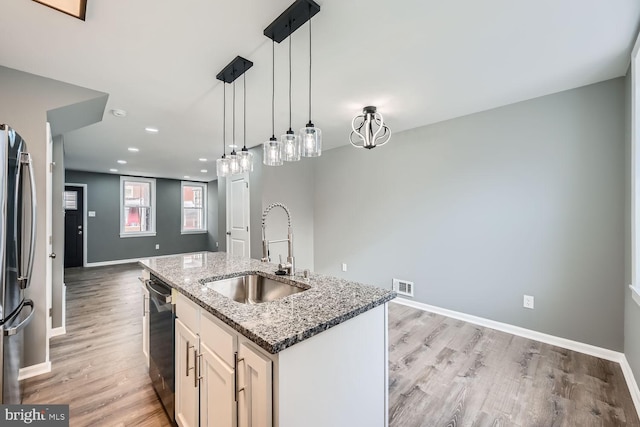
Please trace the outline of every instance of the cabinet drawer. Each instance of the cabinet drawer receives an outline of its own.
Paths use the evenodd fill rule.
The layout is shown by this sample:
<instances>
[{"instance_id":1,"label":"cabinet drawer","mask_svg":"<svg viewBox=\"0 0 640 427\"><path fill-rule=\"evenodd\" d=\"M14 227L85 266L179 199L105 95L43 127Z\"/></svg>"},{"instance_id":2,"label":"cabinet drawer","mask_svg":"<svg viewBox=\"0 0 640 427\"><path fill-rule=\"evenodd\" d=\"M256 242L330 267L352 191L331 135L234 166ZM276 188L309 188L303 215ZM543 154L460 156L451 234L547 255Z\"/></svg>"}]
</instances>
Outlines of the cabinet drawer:
<instances>
[{"instance_id":1,"label":"cabinet drawer","mask_svg":"<svg viewBox=\"0 0 640 427\"><path fill-rule=\"evenodd\" d=\"M216 355L230 366L234 366L234 357L236 334L231 328L223 324L212 315L202 309L200 323L200 333L201 341L207 345Z\"/></svg>"},{"instance_id":2,"label":"cabinet drawer","mask_svg":"<svg viewBox=\"0 0 640 427\"><path fill-rule=\"evenodd\" d=\"M199 330L199 315L200 307L182 294L178 294L176 301L176 315L182 322L186 326L192 331L197 334Z\"/></svg>"}]
</instances>

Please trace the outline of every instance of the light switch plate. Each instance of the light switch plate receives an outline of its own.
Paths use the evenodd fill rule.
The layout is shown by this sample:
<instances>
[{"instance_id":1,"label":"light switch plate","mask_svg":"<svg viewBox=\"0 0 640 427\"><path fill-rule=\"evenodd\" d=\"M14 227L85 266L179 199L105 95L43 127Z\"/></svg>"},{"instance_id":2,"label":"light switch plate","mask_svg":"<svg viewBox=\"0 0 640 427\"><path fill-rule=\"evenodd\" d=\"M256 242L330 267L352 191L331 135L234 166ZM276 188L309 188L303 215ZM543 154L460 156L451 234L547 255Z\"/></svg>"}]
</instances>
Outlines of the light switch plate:
<instances>
[{"instance_id":1,"label":"light switch plate","mask_svg":"<svg viewBox=\"0 0 640 427\"><path fill-rule=\"evenodd\" d=\"M96 217L96 212L94 211L88 211L88 217Z\"/></svg>"}]
</instances>

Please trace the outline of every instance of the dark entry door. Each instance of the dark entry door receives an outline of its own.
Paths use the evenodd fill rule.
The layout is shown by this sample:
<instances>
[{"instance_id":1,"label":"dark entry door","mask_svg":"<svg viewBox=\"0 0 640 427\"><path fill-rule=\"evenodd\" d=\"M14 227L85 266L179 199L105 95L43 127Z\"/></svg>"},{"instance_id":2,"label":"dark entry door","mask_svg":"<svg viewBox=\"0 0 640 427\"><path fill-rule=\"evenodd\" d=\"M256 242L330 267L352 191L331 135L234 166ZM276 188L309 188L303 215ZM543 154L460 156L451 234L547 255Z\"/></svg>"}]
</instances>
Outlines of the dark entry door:
<instances>
[{"instance_id":1,"label":"dark entry door","mask_svg":"<svg viewBox=\"0 0 640 427\"><path fill-rule=\"evenodd\" d=\"M84 217L83 206L83 188L75 186L65 186L63 201L65 213L65 243L64 268L73 267L78 267L83 265L83 242L84 226L83 221Z\"/></svg>"}]
</instances>

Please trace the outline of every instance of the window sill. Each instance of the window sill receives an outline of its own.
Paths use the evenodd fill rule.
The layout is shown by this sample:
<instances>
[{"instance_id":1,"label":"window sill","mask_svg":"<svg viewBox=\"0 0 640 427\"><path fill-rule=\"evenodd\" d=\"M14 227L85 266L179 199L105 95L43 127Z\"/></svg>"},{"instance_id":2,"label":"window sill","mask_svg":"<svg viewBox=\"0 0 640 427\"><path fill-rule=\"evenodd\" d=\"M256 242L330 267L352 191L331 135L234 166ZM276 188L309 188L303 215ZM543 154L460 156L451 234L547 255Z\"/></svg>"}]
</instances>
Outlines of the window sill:
<instances>
[{"instance_id":1,"label":"window sill","mask_svg":"<svg viewBox=\"0 0 640 427\"><path fill-rule=\"evenodd\" d=\"M630 290L631 288L632 293L632 297L635 302L639 305L640 305L640 290L639 288L632 285L629 285Z\"/></svg>"},{"instance_id":2,"label":"window sill","mask_svg":"<svg viewBox=\"0 0 640 427\"><path fill-rule=\"evenodd\" d=\"M208 230L197 230L189 231L181 230L181 234L185 235L194 234L204 234L208 233Z\"/></svg>"},{"instance_id":3,"label":"window sill","mask_svg":"<svg viewBox=\"0 0 640 427\"><path fill-rule=\"evenodd\" d=\"M146 233L120 233L120 238L125 238L144 237L155 237L157 233L153 232L150 232Z\"/></svg>"}]
</instances>

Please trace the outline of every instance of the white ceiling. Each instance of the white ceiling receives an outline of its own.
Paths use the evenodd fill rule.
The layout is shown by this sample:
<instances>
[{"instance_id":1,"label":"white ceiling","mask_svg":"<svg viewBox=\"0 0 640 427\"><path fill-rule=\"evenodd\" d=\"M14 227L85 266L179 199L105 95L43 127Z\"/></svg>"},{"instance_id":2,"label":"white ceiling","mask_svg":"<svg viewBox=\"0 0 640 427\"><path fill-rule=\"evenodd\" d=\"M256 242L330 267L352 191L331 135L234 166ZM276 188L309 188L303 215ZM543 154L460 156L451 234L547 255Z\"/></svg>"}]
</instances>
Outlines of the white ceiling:
<instances>
[{"instance_id":1,"label":"white ceiling","mask_svg":"<svg viewBox=\"0 0 640 427\"><path fill-rule=\"evenodd\" d=\"M640 3L636 0L326 0L318 2L323 9L313 20L313 122L323 130L325 150L347 144L351 119L366 105L377 105L394 133L400 131L624 75L640 21ZM238 54L256 63L247 73L247 147L256 146L271 137L271 40L262 35L263 29L294 0L186 0L89 0L85 23L29 0L4 0L0 17L0 64L111 94L102 122L65 135L66 168L102 172L118 167L119 173L182 179L184 175L203 180L215 179L215 161L222 153L222 84L214 76ZM293 127L295 131L307 122L308 25L293 33ZM287 78L287 43L276 45L276 137L288 129ZM242 145L242 83L237 86L236 140ZM108 113L114 108L127 110L127 118L117 118ZM158 135L146 134L146 125L160 128ZM139 147L140 153L128 153L127 147ZM118 159L128 160L127 166L116 165ZM226 128L231 143L231 119ZM198 160L201 156L210 160L204 164ZM226 111L231 116L231 102Z\"/></svg>"}]
</instances>

